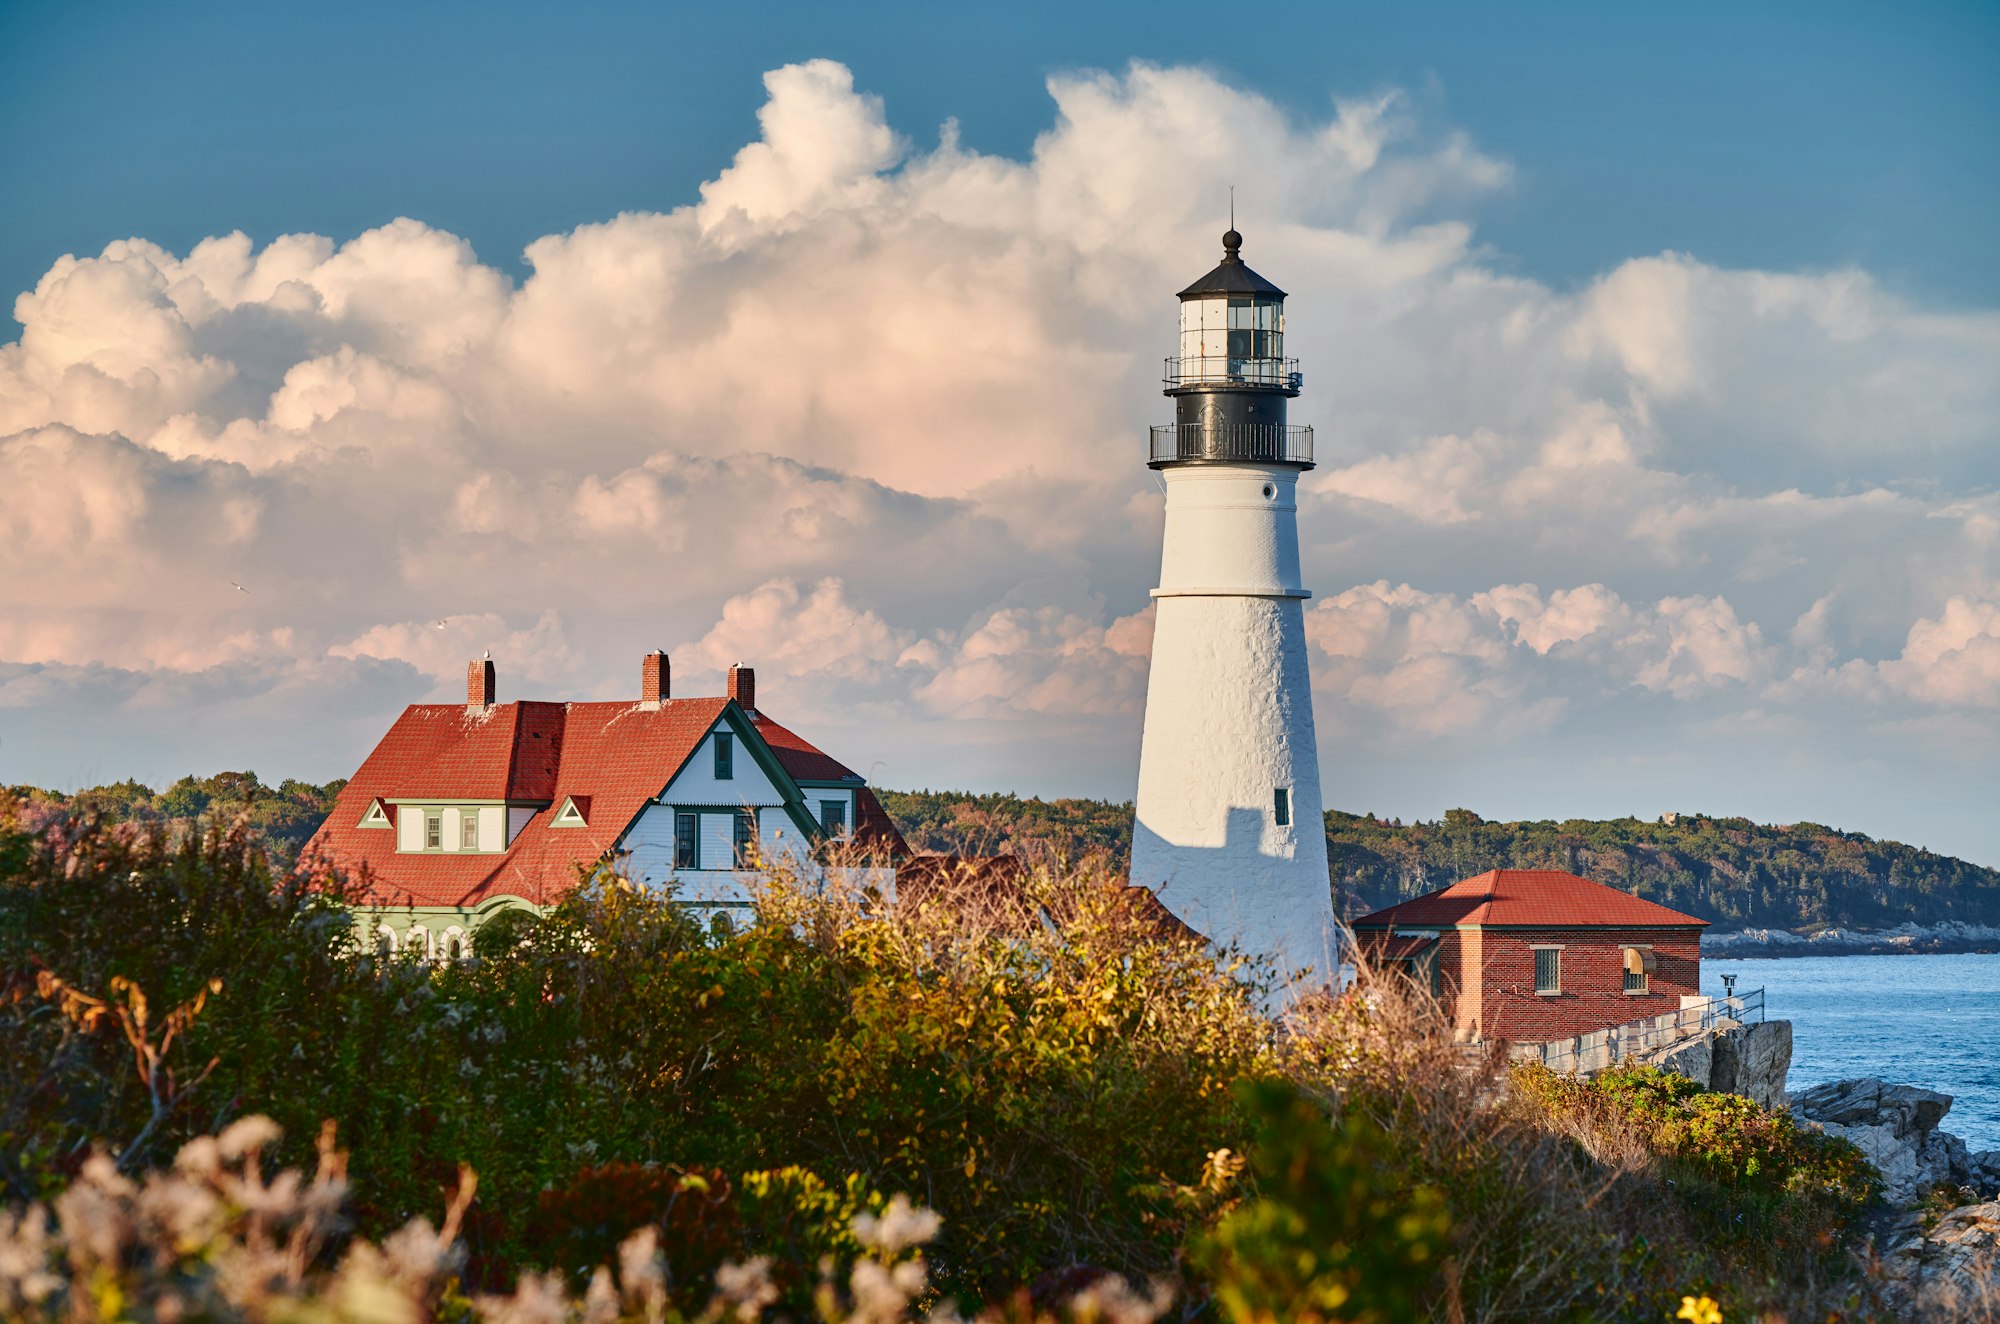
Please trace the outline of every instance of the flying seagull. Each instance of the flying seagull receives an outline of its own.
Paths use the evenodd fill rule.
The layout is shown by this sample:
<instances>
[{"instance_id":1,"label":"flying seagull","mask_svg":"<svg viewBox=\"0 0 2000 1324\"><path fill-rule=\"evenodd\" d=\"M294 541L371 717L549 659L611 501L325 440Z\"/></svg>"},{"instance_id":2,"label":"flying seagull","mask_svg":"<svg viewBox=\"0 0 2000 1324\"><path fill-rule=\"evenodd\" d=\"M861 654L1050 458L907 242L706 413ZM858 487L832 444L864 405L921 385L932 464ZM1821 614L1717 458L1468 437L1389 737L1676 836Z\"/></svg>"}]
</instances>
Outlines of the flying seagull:
<instances>
[{"instance_id":1,"label":"flying seagull","mask_svg":"<svg viewBox=\"0 0 2000 1324\"><path fill-rule=\"evenodd\" d=\"M435 628L442 630L446 628L448 623L448 618L434 620L433 624Z\"/></svg>"},{"instance_id":2,"label":"flying seagull","mask_svg":"<svg viewBox=\"0 0 2000 1324\"><path fill-rule=\"evenodd\" d=\"M246 587L241 584L231 580L231 586L238 591L244 593L248 593L249 591Z\"/></svg>"}]
</instances>

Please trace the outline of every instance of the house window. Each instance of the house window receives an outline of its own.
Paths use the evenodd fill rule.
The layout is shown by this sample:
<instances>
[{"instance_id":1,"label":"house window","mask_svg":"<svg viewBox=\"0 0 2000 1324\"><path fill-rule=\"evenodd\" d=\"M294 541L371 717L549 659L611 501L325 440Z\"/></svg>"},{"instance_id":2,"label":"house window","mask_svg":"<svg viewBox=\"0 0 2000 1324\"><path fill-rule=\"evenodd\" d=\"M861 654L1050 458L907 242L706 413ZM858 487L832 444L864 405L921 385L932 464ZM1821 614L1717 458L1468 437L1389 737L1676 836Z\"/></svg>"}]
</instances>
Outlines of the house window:
<instances>
[{"instance_id":1,"label":"house window","mask_svg":"<svg viewBox=\"0 0 2000 1324\"><path fill-rule=\"evenodd\" d=\"M379 958L385 960L392 958L396 950L394 932L384 924L376 929L375 938L376 953Z\"/></svg>"},{"instance_id":2,"label":"house window","mask_svg":"<svg viewBox=\"0 0 2000 1324\"><path fill-rule=\"evenodd\" d=\"M424 842L426 850L442 850L442 813L438 811L425 811Z\"/></svg>"},{"instance_id":3,"label":"house window","mask_svg":"<svg viewBox=\"0 0 2000 1324\"><path fill-rule=\"evenodd\" d=\"M675 815L675 868L694 870L699 868L698 843L698 815L688 811L678 811Z\"/></svg>"},{"instance_id":4,"label":"house window","mask_svg":"<svg viewBox=\"0 0 2000 1324\"><path fill-rule=\"evenodd\" d=\"M755 854L754 839L754 819L749 812L739 812L734 815L733 834L733 848L734 862L737 867L746 867L753 863Z\"/></svg>"},{"instance_id":5,"label":"house window","mask_svg":"<svg viewBox=\"0 0 2000 1324\"><path fill-rule=\"evenodd\" d=\"M1538 948L1534 950L1535 962L1535 991L1539 994L1560 993L1561 959L1561 950L1556 948Z\"/></svg>"},{"instance_id":6,"label":"house window","mask_svg":"<svg viewBox=\"0 0 2000 1324\"><path fill-rule=\"evenodd\" d=\"M476 810L460 810L460 851L476 851L478 847L478 814Z\"/></svg>"},{"instance_id":7,"label":"house window","mask_svg":"<svg viewBox=\"0 0 2000 1324\"><path fill-rule=\"evenodd\" d=\"M1276 825L1282 827L1289 826L1291 822L1291 811L1290 794L1288 788L1277 788L1274 793L1274 809Z\"/></svg>"},{"instance_id":8,"label":"house window","mask_svg":"<svg viewBox=\"0 0 2000 1324\"><path fill-rule=\"evenodd\" d=\"M714 737L714 777L718 780L733 780L733 738L731 734L717 732Z\"/></svg>"},{"instance_id":9,"label":"house window","mask_svg":"<svg viewBox=\"0 0 2000 1324\"><path fill-rule=\"evenodd\" d=\"M841 800L821 800L820 805L820 824L827 837L838 837L844 834L846 825L846 811L845 802Z\"/></svg>"}]
</instances>

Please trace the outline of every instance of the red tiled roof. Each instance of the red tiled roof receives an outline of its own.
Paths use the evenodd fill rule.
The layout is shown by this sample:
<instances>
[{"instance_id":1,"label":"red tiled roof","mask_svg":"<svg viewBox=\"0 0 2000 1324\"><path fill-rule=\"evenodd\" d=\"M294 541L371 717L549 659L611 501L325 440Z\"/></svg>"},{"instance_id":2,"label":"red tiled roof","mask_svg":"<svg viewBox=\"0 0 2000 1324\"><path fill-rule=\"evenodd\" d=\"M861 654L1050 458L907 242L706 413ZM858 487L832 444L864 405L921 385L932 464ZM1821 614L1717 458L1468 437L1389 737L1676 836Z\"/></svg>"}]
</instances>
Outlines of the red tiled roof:
<instances>
[{"instance_id":1,"label":"red tiled roof","mask_svg":"<svg viewBox=\"0 0 2000 1324\"><path fill-rule=\"evenodd\" d=\"M363 883L380 903L471 907L503 894L545 904L571 889L581 868L604 858L647 801L659 795L729 705L726 698L673 699L655 708L625 702L563 703L520 701L469 714L464 705L413 705L404 712L341 793L308 849ZM380 798L394 822L396 808L389 799L544 801L504 853L411 855L397 852L395 829L357 826L371 801ZM850 770L799 736L760 714L750 719L786 772L794 778L855 781L853 842L866 850L897 858L909 854L903 838L875 795ZM555 827L551 821L566 799L574 799L586 822Z\"/></svg>"},{"instance_id":2,"label":"red tiled roof","mask_svg":"<svg viewBox=\"0 0 2000 1324\"><path fill-rule=\"evenodd\" d=\"M852 841L865 851L885 854L897 860L910 856L909 847L896 825L871 789L861 785L854 792L855 809Z\"/></svg>"},{"instance_id":3,"label":"red tiled roof","mask_svg":"<svg viewBox=\"0 0 2000 1324\"><path fill-rule=\"evenodd\" d=\"M1618 927L1705 926L1704 921L1585 878L1557 870L1493 870L1356 919L1350 927L1481 925L1485 926Z\"/></svg>"},{"instance_id":4,"label":"red tiled roof","mask_svg":"<svg viewBox=\"0 0 2000 1324\"><path fill-rule=\"evenodd\" d=\"M754 725L786 772L797 781L834 781L849 780L859 783L863 779L856 773L786 728L759 712L752 716Z\"/></svg>"},{"instance_id":5,"label":"red tiled roof","mask_svg":"<svg viewBox=\"0 0 2000 1324\"><path fill-rule=\"evenodd\" d=\"M761 712L752 713L752 722L784 770L796 780L807 782L845 781L854 784L854 804L851 843L865 851L883 853L899 859L911 853L896 824L858 774Z\"/></svg>"},{"instance_id":6,"label":"red tiled roof","mask_svg":"<svg viewBox=\"0 0 2000 1324\"><path fill-rule=\"evenodd\" d=\"M604 857L647 800L659 794L724 712L728 699L674 699L652 710L632 703L509 703L470 716L463 705L414 705L406 709L337 798L331 814L308 846L309 852L362 882L378 903L469 907L504 894L543 904L570 890L579 870ZM545 800L504 853L399 855L394 829L357 826L369 803L375 799ZM582 826L551 827L556 809L571 794L590 806Z\"/></svg>"},{"instance_id":7,"label":"red tiled roof","mask_svg":"<svg viewBox=\"0 0 2000 1324\"><path fill-rule=\"evenodd\" d=\"M1368 957L1374 960L1391 962L1408 959L1436 943L1438 939L1434 936L1426 935L1389 936L1384 932L1357 934L1357 943Z\"/></svg>"}]
</instances>

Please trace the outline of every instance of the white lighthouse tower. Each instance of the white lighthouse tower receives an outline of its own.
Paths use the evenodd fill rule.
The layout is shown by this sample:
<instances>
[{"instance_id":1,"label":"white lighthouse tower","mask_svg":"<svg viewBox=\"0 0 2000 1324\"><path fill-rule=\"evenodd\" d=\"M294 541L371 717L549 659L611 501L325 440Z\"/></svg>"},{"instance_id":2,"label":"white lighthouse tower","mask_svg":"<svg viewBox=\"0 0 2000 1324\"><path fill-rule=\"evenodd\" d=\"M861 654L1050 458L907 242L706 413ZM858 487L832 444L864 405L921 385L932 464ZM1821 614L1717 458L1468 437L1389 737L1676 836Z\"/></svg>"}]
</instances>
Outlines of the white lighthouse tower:
<instances>
[{"instance_id":1,"label":"white lighthouse tower","mask_svg":"<svg viewBox=\"0 0 2000 1324\"><path fill-rule=\"evenodd\" d=\"M1131 877L1208 940L1272 958L1284 979L1310 968L1315 984L1331 970L1335 941L1306 645L1296 515L1297 481L1312 464L1312 428L1289 425L1286 408L1302 387L1295 360L1284 357L1284 292L1242 263L1242 237L1233 228L1225 234L1222 264L1180 293L1180 353L1166 362L1165 394L1175 400L1176 422L1151 429L1150 466L1162 474L1166 490L1165 534L1138 787Z\"/></svg>"}]
</instances>

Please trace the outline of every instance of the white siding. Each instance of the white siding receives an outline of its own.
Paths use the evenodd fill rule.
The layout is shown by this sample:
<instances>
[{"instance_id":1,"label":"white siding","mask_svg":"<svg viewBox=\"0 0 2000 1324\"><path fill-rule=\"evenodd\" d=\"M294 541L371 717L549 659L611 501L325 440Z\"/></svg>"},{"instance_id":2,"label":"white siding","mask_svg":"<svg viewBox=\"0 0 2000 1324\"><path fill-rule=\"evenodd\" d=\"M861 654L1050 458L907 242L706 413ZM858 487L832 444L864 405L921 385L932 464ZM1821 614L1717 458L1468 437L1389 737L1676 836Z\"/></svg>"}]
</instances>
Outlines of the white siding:
<instances>
[{"instance_id":1,"label":"white siding","mask_svg":"<svg viewBox=\"0 0 2000 1324\"><path fill-rule=\"evenodd\" d=\"M810 845L786 810L781 807L759 810L759 846L761 858L773 863L787 859L802 862L810 857Z\"/></svg>"},{"instance_id":2,"label":"white siding","mask_svg":"<svg viewBox=\"0 0 2000 1324\"><path fill-rule=\"evenodd\" d=\"M420 808L404 805L397 808L398 850L406 852L417 852L423 850L423 832L424 814Z\"/></svg>"},{"instance_id":3,"label":"white siding","mask_svg":"<svg viewBox=\"0 0 2000 1324\"><path fill-rule=\"evenodd\" d=\"M505 843L508 847L538 811L530 807L507 807L506 812L506 830ZM482 843L484 841L482 825Z\"/></svg>"},{"instance_id":4,"label":"white siding","mask_svg":"<svg viewBox=\"0 0 2000 1324\"><path fill-rule=\"evenodd\" d=\"M783 798L739 738L734 740L733 778L719 781L714 776L714 737L706 737L662 798L663 802L673 804L735 807L741 805L765 806L783 804Z\"/></svg>"},{"instance_id":5,"label":"white siding","mask_svg":"<svg viewBox=\"0 0 2000 1324\"><path fill-rule=\"evenodd\" d=\"M625 837L621 847L629 854L624 866L626 876L636 883L652 886L662 885L674 872L674 812L670 807L654 804L644 810Z\"/></svg>"},{"instance_id":6,"label":"white siding","mask_svg":"<svg viewBox=\"0 0 2000 1324\"><path fill-rule=\"evenodd\" d=\"M478 809L478 846L481 851L494 852L503 850L508 843L506 828L507 809L503 806L483 806Z\"/></svg>"},{"instance_id":7,"label":"white siding","mask_svg":"<svg viewBox=\"0 0 2000 1324\"><path fill-rule=\"evenodd\" d=\"M752 878L725 871L684 871L678 875L679 890L676 897L681 902L699 905L736 904L747 903L752 899Z\"/></svg>"},{"instance_id":8,"label":"white siding","mask_svg":"<svg viewBox=\"0 0 2000 1324\"><path fill-rule=\"evenodd\" d=\"M815 787L802 787L806 812L815 823L824 823L822 808L824 802L836 802L841 806L842 822L850 833L854 825L854 805L852 792L840 789Z\"/></svg>"},{"instance_id":9,"label":"white siding","mask_svg":"<svg viewBox=\"0 0 2000 1324\"><path fill-rule=\"evenodd\" d=\"M456 852L461 848L462 836L461 818L474 814L476 810L469 808L448 807L443 812L442 848L448 852Z\"/></svg>"},{"instance_id":10,"label":"white siding","mask_svg":"<svg viewBox=\"0 0 2000 1324\"><path fill-rule=\"evenodd\" d=\"M700 817L698 864L705 870L734 870L734 831L735 815L724 813L703 813Z\"/></svg>"}]
</instances>

